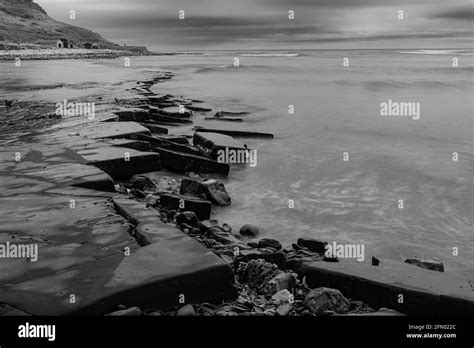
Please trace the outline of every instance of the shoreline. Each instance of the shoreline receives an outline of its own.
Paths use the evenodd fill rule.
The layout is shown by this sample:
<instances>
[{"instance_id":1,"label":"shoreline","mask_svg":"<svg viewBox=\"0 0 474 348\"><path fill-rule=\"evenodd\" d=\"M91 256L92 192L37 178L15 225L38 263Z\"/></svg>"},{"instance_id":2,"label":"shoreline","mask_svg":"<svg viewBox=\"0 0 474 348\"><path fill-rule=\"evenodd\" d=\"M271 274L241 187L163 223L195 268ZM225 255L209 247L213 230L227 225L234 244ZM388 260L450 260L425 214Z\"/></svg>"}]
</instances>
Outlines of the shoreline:
<instances>
[{"instance_id":1,"label":"shoreline","mask_svg":"<svg viewBox=\"0 0 474 348\"><path fill-rule=\"evenodd\" d=\"M196 106L202 102L175 96L154 93L151 88L172 78L172 73L162 72L151 80L139 81L127 97L117 99L111 110L100 111L91 124L86 117L69 119L59 123L35 150L45 154L32 159L28 145L9 143L10 153L26 153L29 163L26 168L8 166L10 175L19 177L12 183L7 182L3 200L30 195L35 190L17 191L21 183L38 187L34 202L45 194L55 196L60 207L72 197L88 197L94 204L83 201L85 216L94 215L94 205L100 206L104 213L115 214L114 221L103 222L113 234L123 225L128 226L121 236L120 250L128 247L132 255L112 254L105 257L98 251L93 251L112 264L105 263L112 274L97 276L92 286L109 285L103 293L97 293L76 308L60 305L54 297L47 297L48 305L57 305L61 314L72 312L106 314L118 309L112 315L239 315L247 316L328 315L388 315L446 313L451 310L455 313L466 313L474 304L460 289L468 283L427 267L437 267L436 263L419 260L418 267L407 263L373 259L363 265L325 256L326 241L300 238L291 245L283 246L277 239L259 238L257 226L243 226L239 232L226 224L212 219L212 207L218 205L231 209L231 199L220 178L232 168L218 163L213 156L214 150L226 145L235 130L225 122L223 127L230 138L215 135L219 130L199 131L183 136L172 136L172 126L191 124L194 112L208 114L208 109ZM49 310L22 298L14 304L16 287L8 288L9 295L0 290L0 302L30 314L41 314ZM100 260L87 261L73 265L87 277ZM167 265L175 271L139 269L151 263ZM64 245L52 237L42 237L49 244L64 250ZM83 289L74 282L70 291L91 292L87 286ZM61 158L61 164L45 162L48 157ZM37 274L40 283L52 275ZM55 207L48 196L46 207ZM147 271L159 273L148 274L141 279L140 274ZM397 302L400 294L404 294L404 303ZM138 280L131 286L126 277ZM178 277L182 288L174 288ZM128 154L129 166L123 158L124 153ZM184 106L184 113L176 110L179 105ZM36 297L41 289L27 295ZM96 243L86 238L85 245ZM108 304L92 308L102 301ZM74 256L83 255L78 251L72 251ZM36 181L43 177L48 184ZM134 239L124 244L127 236ZM52 252L50 261L58 257ZM177 269L176 263L185 263ZM26 183L20 176L28 178ZM19 284L28 280L20 279Z\"/></svg>"},{"instance_id":2,"label":"shoreline","mask_svg":"<svg viewBox=\"0 0 474 348\"><path fill-rule=\"evenodd\" d=\"M166 52L161 53L155 52L146 52L129 50L99 49L24 49L20 50L0 50L0 61L15 61L16 57L22 60L51 60L74 59L115 59L121 57L146 56L161 56L178 55L199 54L197 53L188 53Z\"/></svg>"}]
</instances>

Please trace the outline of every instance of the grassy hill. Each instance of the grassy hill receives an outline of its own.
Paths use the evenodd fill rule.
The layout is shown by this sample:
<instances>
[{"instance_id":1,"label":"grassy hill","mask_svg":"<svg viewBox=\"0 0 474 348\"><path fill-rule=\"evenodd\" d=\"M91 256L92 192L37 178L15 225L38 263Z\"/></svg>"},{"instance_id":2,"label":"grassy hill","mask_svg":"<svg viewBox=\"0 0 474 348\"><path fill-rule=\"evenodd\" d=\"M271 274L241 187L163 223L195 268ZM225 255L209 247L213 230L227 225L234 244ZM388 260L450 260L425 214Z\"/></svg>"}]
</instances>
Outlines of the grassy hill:
<instances>
[{"instance_id":1,"label":"grassy hill","mask_svg":"<svg viewBox=\"0 0 474 348\"><path fill-rule=\"evenodd\" d=\"M105 39L98 34L89 30L57 21L49 17L44 9L32 0L0 0L0 49L35 48L50 48L55 45L57 39L64 38L78 46L86 42L92 43L97 42L101 48L105 48L120 49L119 46Z\"/></svg>"}]
</instances>

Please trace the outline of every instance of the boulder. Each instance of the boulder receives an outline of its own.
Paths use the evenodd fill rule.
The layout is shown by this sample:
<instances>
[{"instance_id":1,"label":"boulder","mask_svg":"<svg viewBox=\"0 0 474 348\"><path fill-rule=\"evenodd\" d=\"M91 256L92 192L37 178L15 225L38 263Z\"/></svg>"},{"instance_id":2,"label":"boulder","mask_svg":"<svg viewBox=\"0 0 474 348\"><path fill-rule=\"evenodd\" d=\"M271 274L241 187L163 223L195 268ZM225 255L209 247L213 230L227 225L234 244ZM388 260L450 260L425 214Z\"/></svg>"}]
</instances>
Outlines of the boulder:
<instances>
[{"instance_id":1,"label":"boulder","mask_svg":"<svg viewBox=\"0 0 474 348\"><path fill-rule=\"evenodd\" d=\"M211 212L212 207L210 201L200 199L196 197L187 195L164 194L160 196L160 205L170 210L175 210L182 209L186 211L190 211L194 212L199 220L207 220L210 218Z\"/></svg>"},{"instance_id":2,"label":"boulder","mask_svg":"<svg viewBox=\"0 0 474 348\"><path fill-rule=\"evenodd\" d=\"M194 212L186 211L187 212L182 212L177 214L176 217L176 221L178 226L181 226L183 223L193 227L198 227L199 223L198 219L195 213Z\"/></svg>"},{"instance_id":3,"label":"boulder","mask_svg":"<svg viewBox=\"0 0 474 348\"><path fill-rule=\"evenodd\" d=\"M327 244L328 243L324 242L311 238L299 238L297 241L297 245L301 247L307 248L308 250L322 254L324 254L326 250L325 248Z\"/></svg>"},{"instance_id":4,"label":"boulder","mask_svg":"<svg viewBox=\"0 0 474 348\"><path fill-rule=\"evenodd\" d=\"M153 182L152 180L145 176L141 175L135 175L131 178L130 183L131 187L143 191L150 191L154 192L158 188L157 187Z\"/></svg>"},{"instance_id":5,"label":"boulder","mask_svg":"<svg viewBox=\"0 0 474 348\"><path fill-rule=\"evenodd\" d=\"M276 314L278 314L280 316L288 316L292 310L294 306L294 305L287 303L286 304L280 305L276 310Z\"/></svg>"},{"instance_id":6,"label":"boulder","mask_svg":"<svg viewBox=\"0 0 474 348\"><path fill-rule=\"evenodd\" d=\"M345 298L339 290L335 289L326 288L322 287L311 290L307 295L304 302L305 307L309 309L312 313L318 315L322 314L326 311L332 311L339 314L344 314L348 312L350 306L350 302Z\"/></svg>"},{"instance_id":7,"label":"boulder","mask_svg":"<svg viewBox=\"0 0 474 348\"><path fill-rule=\"evenodd\" d=\"M256 226L248 224L247 224L243 226L242 226L239 233L242 235L247 236L252 236L254 237L259 234L259 230Z\"/></svg>"},{"instance_id":8,"label":"boulder","mask_svg":"<svg viewBox=\"0 0 474 348\"><path fill-rule=\"evenodd\" d=\"M287 290L291 291L296 285L296 278L293 274L289 273L280 273L269 281L262 290L261 292L269 296L272 296L277 293L283 290Z\"/></svg>"},{"instance_id":9,"label":"boulder","mask_svg":"<svg viewBox=\"0 0 474 348\"><path fill-rule=\"evenodd\" d=\"M212 227L210 227L207 231L207 237L221 243L225 245L229 244L240 243L240 240L239 240L232 234L228 232L223 231L220 227L216 226Z\"/></svg>"},{"instance_id":10,"label":"boulder","mask_svg":"<svg viewBox=\"0 0 474 348\"><path fill-rule=\"evenodd\" d=\"M282 251L271 253L262 253L256 250L241 250L240 255L237 259L237 263L242 261L246 262L250 260L256 260L260 259L273 264L277 265L281 269L285 269L287 260L286 255Z\"/></svg>"},{"instance_id":11,"label":"boulder","mask_svg":"<svg viewBox=\"0 0 474 348\"><path fill-rule=\"evenodd\" d=\"M439 260L434 258L430 259L411 258L413 259L406 259L405 262L425 269L441 272L444 272L444 267L443 263Z\"/></svg>"},{"instance_id":12,"label":"boulder","mask_svg":"<svg viewBox=\"0 0 474 348\"><path fill-rule=\"evenodd\" d=\"M181 185L180 194L189 194L194 195L200 197L204 194L206 198L213 203L222 206L227 206L231 204L231 199L225 188L224 184L221 181L212 179L206 180L201 182L193 180L187 179L183 179Z\"/></svg>"},{"instance_id":13,"label":"boulder","mask_svg":"<svg viewBox=\"0 0 474 348\"><path fill-rule=\"evenodd\" d=\"M282 249L282 246L280 242L276 240L272 239L264 238L265 239L261 239L258 244L258 248L271 248L276 250L277 251Z\"/></svg>"}]
</instances>

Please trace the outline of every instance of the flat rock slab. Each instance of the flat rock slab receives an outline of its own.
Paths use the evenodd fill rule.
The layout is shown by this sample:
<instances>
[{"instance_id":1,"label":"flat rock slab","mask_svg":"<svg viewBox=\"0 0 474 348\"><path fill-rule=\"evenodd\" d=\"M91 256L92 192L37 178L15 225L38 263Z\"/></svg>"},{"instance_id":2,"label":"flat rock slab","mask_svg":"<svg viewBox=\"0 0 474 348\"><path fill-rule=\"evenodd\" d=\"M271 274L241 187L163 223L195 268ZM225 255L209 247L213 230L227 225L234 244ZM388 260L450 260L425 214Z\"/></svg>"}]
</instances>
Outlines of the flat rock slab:
<instances>
[{"instance_id":1,"label":"flat rock slab","mask_svg":"<svg viewBox=\"0 0 474 348\"><path fill-rule=\"evenodd\" d=\"M193 139L193 143L196 145L200 145L207 148L212 150L214 154L215 153L220 150L225 150L226 148L230 150L240 150L245 151L243 145L230 136L222 134L216 133L195 133Z\"/></svg>"},{"instance_id":2,"label":"flat rock slab","mask_svg":"<svg viewBox=\"0 0 474 348\"><path fill-rule=\"evenodd\" d=\"M158 125L155 124L145 123L140 124L150 130L151 133L164 134L168 134L168 130L166 127L162 127Z\"/></svg>"},{"instance_id":3,"label":"flat rock slab","mask_svg":"<svg viewBox=\"0 0 474 348\"><path fill-rule=\"evenodd\" d=\"M265 138L272 139L274 138L273 134L267 133L257 132L253 132L242 130L231 130L213 129L203 128L199 128L195 131L201 133L218 133L231 136L233 137L252 138Z\"/></svg>"},{"instance_id":4,"label":"flat rock slab","mask_svg":"<svg viewBox=\"0 0 474 348\"><path fill-rule=\"evenodd\" d=\"M83 128L72 134L91 139L112 138L129 138L130 135L135 134L142 134L151 135L150 131L146 128L137 123L133 122L117 122L103 123L99 122L92 125L88 125Z\"/></svg>"},{"instance_id":5,"label":"flat rock slab","mask_svg":"<svg viewBox=\"0 0 474 348\"><path fill-rule=\"evenodd\" d=\"M63 199L56 196L57 204L63 207L49 205L30 196L23 199L22 204L0 201L0 207L10 215L10 221L4 215L1 220L8 222L0 231L3 241L12 236L2 232L16 228L18 237L37 238L40 245L38 263L15 260L1 261L0 302L9 305L5 313L10 313L13 307L18 314L49 315L102 315L116 310L117 305L164 308L178 305L183 294L186 302L219 301L235 297L232 269L217 256L203 247L197 242L176 229L174 235L160 238L158 242L137 249L127 232L128 226L120 216L108 214L109 206L101 208L101 200L78 200L79 206L75 217L65 210ZM147 214L137 217L137 212L129 208L129 212L145 223L153 221L153 217ZM36 218L20 223L19 219L25 220L25 211ZM131 247L131 256L124 255L124 246ZM124 225L118 229L117 218ZM11 206L10 212L2 204ZM71 294L76 299L71 304Z\"/></svg>"},{"instance_id":6,"label":"flat rock slab","mask_svg":"<svg viewBox=\"0 0 474 348\"><path fill-rule=\"evenodd\" d=\"M163 147L155 147L155 149L160 155L162 167L178 173L196 172L194 173L212 173L227 176L230 170L230 166L225 163L221 163L204 157L191 154L183 153L162 148Z\"/></svg>"},{"instance_id":7,"label":"flat rock slab","mask_svg":"<svg viewBox=\"0 0 474 348\"><path fill-rule=\"evenodd\" d=\"M3 300L4 291L13 284L17 284L66 269L76 265L94 261L115 254L122 254L125 247L136 248L136 243L129 233L129 222L115 213L112 204L103 198L80 197L45 195L34 195L30 194L5 198L0 198L0 244L32 245L38 248L37 261L26 258L0 257L0 303L10 303ZM32 301L37 300L33 295Z\"/></svg>"},{"instance_id":8,"label":"flat rock slab","mask_svg":"<svg viewBox=\"0 0 474 348\"><path fill-rule=\"evenodd\" d=\"M126 199L114 199L113 202L118 212L135 226L135 237L140 245L148 245L168 239L181 239L186 236L176 226L163 223L159 218L156 211L155 212L148 209L145 204L134 200Z\"/></svg>"},{"instance_id":9,"label":"flat rock slab","mask_svg":"<svg viewBox=\"0 0 474 348\"><path fill-rule=\"evenodd\" d=\"M144 121L150 119L150 117L149 112L141 108L121 108L113 113L118 116L118 117L120 121L135 121L139 122Z\"/></svg>"},{"instance_id":10,"label":"flat rock slab","mask_svg":"<svg viewBox=\"0 0 474 348\"><path fill-rule=\"evenodd\" d=\"M346 297L365 302L376 309L382 307L390 308L409 315L457 315L461 314L472 315L474 311L474 290L468 281L443 273L422 269L418 267L404 263L390 260L382 260L379 266L373 266L368 263L338 262L339 263L323 262L304 263L301 268L301 274L306 277L306 282L311 288L322 287L338 288ZM400 303L401 294L404 302Z\"/></svg>"},{"instance_id":11,"label":"flat rock slab","mask_svg":"<svg viewBox=\"0 0 474 348\"><path fill-rule=\"evenodd\" d=\"M19 171L20 174L26 175L30 178L36 178L41 179L45 178L56 185L74 186L111 192L115 191L113 179L107 174L101 170L95 167L77 163L66 163L62 164L56 164L48 165L43 169L32 169L24 171Z\"/></svg>"},{"instance_id":12,"label":"flat rock slab","mask_svg":"<svg viewBox=\"0 0 474 348\"><path fill-rule=\"evenodd\" d=\"M114 179L127 179L137 174L156 171L161 169L160 157L158 153L142 152L131 149L127 149L110 146L106 146L102 147L80 151L77 153L83 157L87 164L95 166L107 173Z\"/></svg>"}]
</instances>

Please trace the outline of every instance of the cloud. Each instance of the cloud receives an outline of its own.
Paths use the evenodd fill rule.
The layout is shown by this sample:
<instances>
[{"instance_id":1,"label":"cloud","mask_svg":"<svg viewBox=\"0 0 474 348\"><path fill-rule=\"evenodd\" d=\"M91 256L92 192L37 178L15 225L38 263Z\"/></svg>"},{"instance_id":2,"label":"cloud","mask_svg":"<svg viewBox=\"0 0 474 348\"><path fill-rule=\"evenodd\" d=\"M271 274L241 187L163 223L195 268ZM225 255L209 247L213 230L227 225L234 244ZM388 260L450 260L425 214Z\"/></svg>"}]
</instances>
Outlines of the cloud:
<instances>
[{"instance_id":1,"label":"cloud","mask_svg":"<svg viewBox=\"0 0 474 348\"><path fill-rule=\"evenodd\" d=\"M433 18L450 19L454 20L467 21L473 21L474 19L474 6L471 6L467 7L462 7L454 9L450 9L445 11L435 13L432 17Z\"/></svg>"},{"instance_id":2,"label":"cloud","mask_svg":"<svg viewBox=\"0 0 474 348\"><path fill-rule=\"evenodd\" d=\"M256 0L100 0L37 0L53 17L68 23L88 28L103 34L108 39L121 43L147 45L151 48L174 47L178 49L216 48L229 43L243 44L247 41L261 46L302 42L312 43L325 42L345 42L361 40L397 40L435 37L447 39L465 35L467 29L466 24L473 19L473 0ZM69 9L77 10L77 19L73 22L68 19ZM397 19L397 14L400 9L404 10L406 18L402 21ZM186 20L178 20L178 10L185 10ZM290 21L287 14L290 9L295 10L295 19Z\"/></svg>"}]
</instances>

